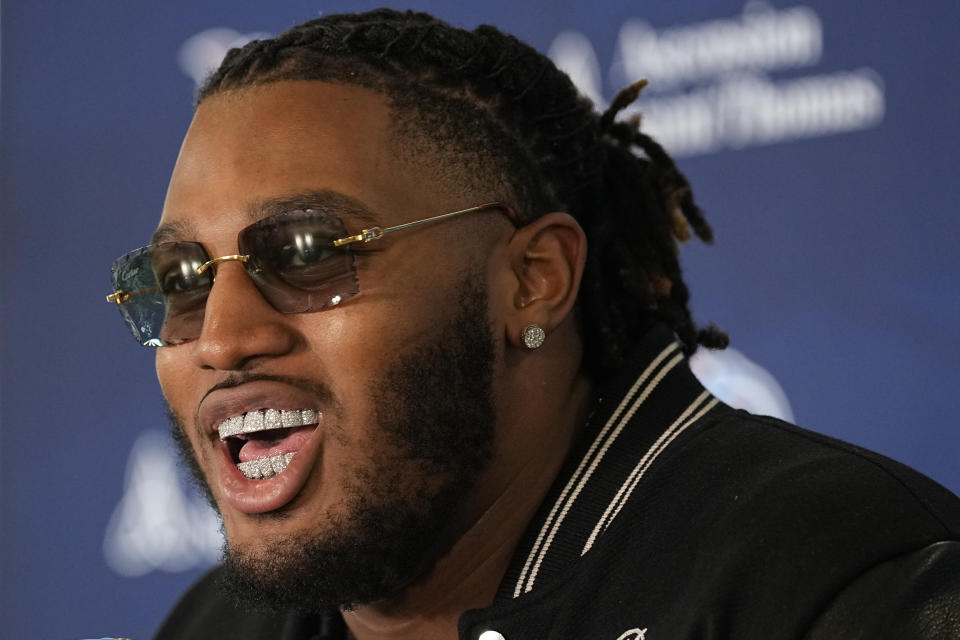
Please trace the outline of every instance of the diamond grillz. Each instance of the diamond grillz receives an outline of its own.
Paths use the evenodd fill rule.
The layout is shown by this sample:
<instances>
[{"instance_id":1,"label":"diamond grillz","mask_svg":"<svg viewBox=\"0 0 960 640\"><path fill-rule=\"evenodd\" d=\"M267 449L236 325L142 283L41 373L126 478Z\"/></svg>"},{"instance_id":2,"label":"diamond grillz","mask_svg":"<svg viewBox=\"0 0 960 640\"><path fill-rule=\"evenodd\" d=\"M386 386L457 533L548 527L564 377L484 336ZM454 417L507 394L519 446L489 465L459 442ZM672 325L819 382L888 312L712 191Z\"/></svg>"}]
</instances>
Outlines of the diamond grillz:
<instances>
[{"instance_id":1,"label":"diamond grillz","mask_svg":"<svg viewBox=\"0 0 960 640\"><path fill-rule=\"evenodd\" d=\"M298 427L317 423L322 414L317 411L308 409L296 410L263 409L256 411L252 411L226 419L217 427L221 441L233 436L261 431L284 428Z\"/></svg>"},{"instance_id":2,"label":"diamond grillz","mask_svg":"<svg viewBox=\"0 0 960 640\"><path fill-rule=\"evenodd\" d=\"M236 467L243 475L249 479L266 479L283 472L295 454L295 452L291 452L244 462L237 463Z\"/></svg>"}]
</instances>

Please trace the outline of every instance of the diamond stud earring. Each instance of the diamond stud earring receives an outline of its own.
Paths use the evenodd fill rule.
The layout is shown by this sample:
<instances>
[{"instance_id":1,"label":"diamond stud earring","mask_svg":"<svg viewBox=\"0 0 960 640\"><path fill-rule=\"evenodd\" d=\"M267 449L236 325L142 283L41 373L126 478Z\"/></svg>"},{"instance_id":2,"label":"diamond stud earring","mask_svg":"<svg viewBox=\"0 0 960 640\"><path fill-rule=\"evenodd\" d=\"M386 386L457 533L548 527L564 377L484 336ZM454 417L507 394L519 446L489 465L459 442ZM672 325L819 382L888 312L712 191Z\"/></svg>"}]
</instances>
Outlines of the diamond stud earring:
<instances>
[{"instance_id":1,"label":"diamond stud earring","mask_svg":"<svg viewBox=\"0 0 960 640\"><path fill-rule=\"evenodd\" d=\"M529 324L522 328L521 337L522 341L525 347L530 350L534 350L540 347L545 341L546 334L543 328L536 324Z\"/></svg>"}]
</instances>

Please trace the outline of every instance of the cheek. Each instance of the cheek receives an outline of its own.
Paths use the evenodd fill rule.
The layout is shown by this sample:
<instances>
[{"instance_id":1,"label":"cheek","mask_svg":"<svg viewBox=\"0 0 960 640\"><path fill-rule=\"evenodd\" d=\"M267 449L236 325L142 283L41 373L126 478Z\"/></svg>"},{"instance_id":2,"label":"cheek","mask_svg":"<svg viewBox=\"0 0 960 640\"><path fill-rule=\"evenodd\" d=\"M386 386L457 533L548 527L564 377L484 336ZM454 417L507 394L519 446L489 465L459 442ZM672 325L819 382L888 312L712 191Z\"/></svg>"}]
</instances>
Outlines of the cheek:
<instances>
[{"instance_id":1,"label":"cheek","mask_svg":"<svg viewBox=\"0 0 960 640\"><path fill-rule=\"evenodd\" d=\"M159 347L156 354L155 363L156 374L164 396L167 401L176 411L181 412L182 408L177 406L177 402L182 394L184 388L189 386L186 382L188 375L188 368L184 366L185 353L181 347Z\"/></svg>"},{"instance_id":2,"label":"cheek","mask_svg":"<svg viewBox=\"0 0 960 640\"><path fill-rule=\"evenodd\" d=\"M450 308L438 278L429 279L415 274L407 267L393 264L388 260L380 260L373 269L361 263L358 275L360 282L360 294L340 307L333 310L292 316L300 333L306 337L313 355L330 373L334 384L369 381L381 372L385 363L396 355L430 339L432 328L442 323Z\"/></svg>"},{"instance_id":3,"label":"cheek","mask_svg":"<svg viewBox=\"0 0 960 640\"><path fill-rule=\"evenodd\" d=\"M165 400L180 422L184 431L195 451L200 454L194 422L194 418L200 398L197 391L203 387L192 378L192 370L187 364L186 351L180 347L166 347L158 349L155 360L156 374Z\"/></svg>"}]
</instances>

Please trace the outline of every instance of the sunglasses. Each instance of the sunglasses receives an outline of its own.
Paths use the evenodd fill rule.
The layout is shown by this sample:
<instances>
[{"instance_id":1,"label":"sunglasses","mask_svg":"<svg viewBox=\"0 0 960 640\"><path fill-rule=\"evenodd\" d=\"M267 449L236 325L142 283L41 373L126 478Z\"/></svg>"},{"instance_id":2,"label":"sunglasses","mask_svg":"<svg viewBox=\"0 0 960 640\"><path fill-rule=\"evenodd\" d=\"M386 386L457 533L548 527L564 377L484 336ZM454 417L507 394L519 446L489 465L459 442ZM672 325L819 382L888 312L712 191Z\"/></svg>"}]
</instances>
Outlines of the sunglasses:
<instances>
[{"instance_id":1,"label":"sunglasses","mask_svg":"<svg viewBox=\"0 0 960 640\"><path fill-rule=\"evenodd\" d=\"M308 209L284 212L263 219L241 230L237 238L238 254L210 258L202 244L195 242L168 242L150 245L125 254L113 262L111 269L114 292L105 297L116 304L134 337L144 346L157 347L178 344L199 337L203 326L206 301L215 280L216 265L229 261L239 261L264 299L278 312L289 314L323 310L341 303L359 293L355 255L351 246L357 243L365 244L380 239L386 234L474 212L497 210L504 213L517 228L521 224L512 209L500 203L488 203L387 228L373 226L351 236L340 218Z\"/></svg>"}]
</instances>

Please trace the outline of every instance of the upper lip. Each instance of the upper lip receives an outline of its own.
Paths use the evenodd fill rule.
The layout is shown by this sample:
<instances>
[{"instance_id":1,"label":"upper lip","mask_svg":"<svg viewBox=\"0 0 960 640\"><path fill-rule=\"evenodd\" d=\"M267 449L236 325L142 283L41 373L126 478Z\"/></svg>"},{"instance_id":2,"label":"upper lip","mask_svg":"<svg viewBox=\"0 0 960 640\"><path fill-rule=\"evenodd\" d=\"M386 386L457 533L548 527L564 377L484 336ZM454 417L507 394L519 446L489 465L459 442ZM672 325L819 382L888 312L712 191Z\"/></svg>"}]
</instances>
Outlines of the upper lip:
<instances>
[{"instance_id":1,"label":"upper lip","mask_svg":"<svg viewBox=\"0 0 960 640\"><path fill-rule=\"evenodd\" d=\"M197 419L202 431L214 436L219 435L219 427L227 420L252 412L272 409L277 411L281 421L278 427L283 427L281 411L311 410L317 412L315 416L301 414L301 418L320 418L324 412L323 400L315 394L287 381L269 380L255 380L224 388L215 387L204 396L198 409ZM239 432L260 430L251 425ZM310 424L318 420L311 420L295 426ZM234 422L230 427L236 427Z\"/></svg>"}]
</instances>

